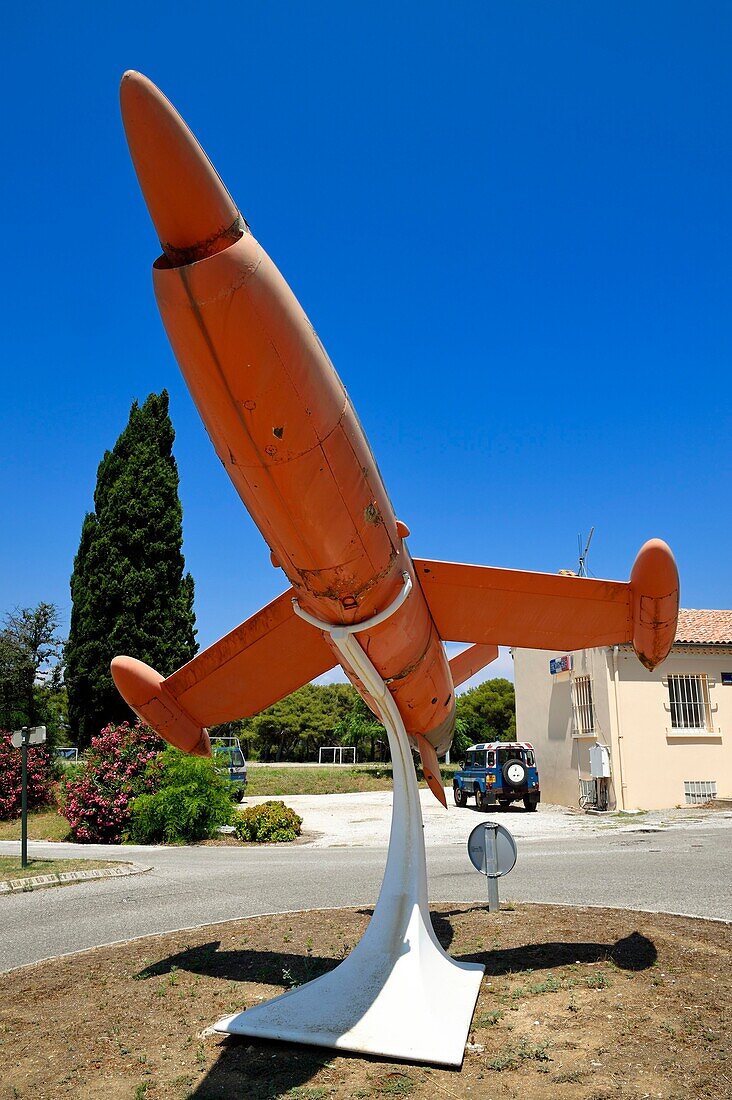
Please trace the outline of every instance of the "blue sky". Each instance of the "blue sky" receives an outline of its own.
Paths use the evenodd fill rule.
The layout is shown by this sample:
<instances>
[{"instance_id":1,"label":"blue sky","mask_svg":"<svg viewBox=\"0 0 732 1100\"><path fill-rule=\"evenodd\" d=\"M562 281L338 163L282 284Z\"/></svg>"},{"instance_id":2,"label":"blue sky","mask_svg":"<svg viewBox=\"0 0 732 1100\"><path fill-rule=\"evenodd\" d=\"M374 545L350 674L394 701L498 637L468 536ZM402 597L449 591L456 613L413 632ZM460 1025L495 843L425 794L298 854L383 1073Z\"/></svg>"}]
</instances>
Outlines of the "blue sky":
<instances>
[{"instance_id":1,"label":"blue sky","mask_svg":"<svg viewBox=\"0 0 732 1100\"><path fill-rule=\"evenodd\" d=\"M87 3L16 5L4 12L2 207L4 220L1 481L5 535L0 542L0 610L49 599L70 614L68 580L84 514L91 506L97 463L125 425L131 401L167 386L177 438L187 564L195 576L199 642L207 645L282 590L282 574L271 569L263 542L221 470L178 373L156 312L149 273L158 247L127 156L118 110L117 85L124 68L140 68L163 88L196 132L247 218L307 309L359 411L415 555L551 571L577 565L577 532L597 527L589 562L595 575L626 579L637 549L651 535L667 538L678 558L684 607L732 607L730 230L732 9L724 4L562 2L555 4Z\"/></svg>"}]
</instances>

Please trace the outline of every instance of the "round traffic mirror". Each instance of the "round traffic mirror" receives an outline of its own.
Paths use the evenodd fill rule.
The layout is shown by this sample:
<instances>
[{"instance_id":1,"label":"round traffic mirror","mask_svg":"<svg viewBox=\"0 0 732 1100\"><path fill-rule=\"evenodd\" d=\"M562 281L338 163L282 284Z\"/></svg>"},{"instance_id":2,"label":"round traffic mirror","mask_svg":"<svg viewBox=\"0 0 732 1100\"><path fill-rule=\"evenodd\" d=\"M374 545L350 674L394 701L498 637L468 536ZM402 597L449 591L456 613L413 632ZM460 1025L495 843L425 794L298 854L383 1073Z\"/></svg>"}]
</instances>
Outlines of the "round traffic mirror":
<instances>
[{"instance_id":1,"label":"round traffic mirror","mask_svg":"<svg viewBox=\"0 0 732 1100\"><path fill-rule=\"evenodd\" d=\"M517 853L516 843L511 833L503 826L495 822L485 822L475 826L468 839L468 855L475 869L484 875L489 874L493 877L501 877L509 873L516 863ZM495 863L495 869L487 867L491 863ZM495 848L493 847L495 835Z\"/></svg>"}]
</instances>

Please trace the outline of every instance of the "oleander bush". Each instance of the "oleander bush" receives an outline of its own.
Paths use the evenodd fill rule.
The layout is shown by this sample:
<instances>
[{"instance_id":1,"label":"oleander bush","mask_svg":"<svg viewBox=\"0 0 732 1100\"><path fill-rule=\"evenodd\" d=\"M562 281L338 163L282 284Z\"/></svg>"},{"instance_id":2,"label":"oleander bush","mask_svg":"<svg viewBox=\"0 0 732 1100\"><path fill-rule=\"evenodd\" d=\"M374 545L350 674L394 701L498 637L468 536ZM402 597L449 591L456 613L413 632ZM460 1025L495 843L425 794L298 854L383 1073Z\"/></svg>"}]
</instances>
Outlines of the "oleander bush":
<instances>
[{"instance_id":1,"label":"oleander bush","mask_svg":"<svg viewBox=\"0 0 732 1100\"><path fill-rule=\"evenodd\" d=\"M280 801L270 800L259 805L250 807L237 814L234 822L236 833L240 840L259 842L286 842L291 841L301 834L302 818L293 810Z\"/></svg>"},{"instance_id":2,"label":"oleander bush","mask_svg":"<svg viewBox=\"0 0 732 1100\"><path fill-rule=\"evenodd\" d=\"M158 760L151 764L149 769L159 787L154 793L138 795L133 805L126 838L135 843L188 843L210 838L215 835L218 827L229 824L233 811L228 782L216 769L212 759L191 756L172 748L167 748Z\"/></svg>"},{"instance_id":3,"label":"oleander bush","mask_svg":"<svg viewBox=\"0 0 732 1100\"><path fill-rule=\"evenodd\" d=\"M84 842L117 843L121 841L129 823L134 801L139 795L152 793L160 787L161 771L158 760L165 743L148 727L139 722L132 726L127 722L108 725L92 741L81 762L68 770L61 782L61 812L70 823L72 840Z\"/></svg>"},{"instance_id":4,"label":"oleander bush","mask_svg":"<svg viewBox=\"0 0 732 1100\"><path fill-rule=\"evenodd\" d=\"M10 732L0 731L0 820L6 820L18 817L21 812L21 751L12 746ZM28 747L27 754L27 774L28 806L32 811L54 803L53 784L55 773L54 765L46 746Z\"/></svg>"}]
</instances>

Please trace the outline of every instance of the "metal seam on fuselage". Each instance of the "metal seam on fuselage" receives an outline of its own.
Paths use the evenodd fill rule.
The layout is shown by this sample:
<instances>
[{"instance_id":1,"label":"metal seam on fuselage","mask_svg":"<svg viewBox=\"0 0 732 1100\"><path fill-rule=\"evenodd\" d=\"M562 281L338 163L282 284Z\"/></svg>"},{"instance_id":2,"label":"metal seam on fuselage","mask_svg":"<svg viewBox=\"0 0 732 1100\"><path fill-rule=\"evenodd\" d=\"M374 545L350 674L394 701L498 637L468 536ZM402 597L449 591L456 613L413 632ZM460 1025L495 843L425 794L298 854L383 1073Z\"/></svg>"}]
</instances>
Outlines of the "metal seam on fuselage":
<instances>
[{"instance_id":1,"label":"metal seam on fuselage","mask_svg":"<svg viewBox=\"0 0 732 1100\"><path fill-rule=\"evenodd\" d=\"M286 362L281 355L276 344L271 335L269 326L262 323L262 316L253 297L249 297L249 305L259 320L262 331L266 334L268 343L278 360L282 369L299 400L303 409L307 408L303 396L297 386L289 370ZM325 357L333 372L344 396L344 405L338 422L342 419L343 413L348 404L348 396L345 388L326 353ZM317 430L313 429L320 444L332 433L333 428L321 438ZM285 284L292 295L289 284ZM312 331L312 326L308 320L308 324ZM322 346L318 340L318 345Z\"/></svg>"},{"instance_id":2,"label":"metal seam on fuselage","mask_svg":"<svg viewBox=\"0 0 732 1100\"><path fill-rule=\"evenodd\" d=\"M392 676L383 678L385 683L389 685L405 679L414 671L425 658L432 645L433 637L433 631L436 636L436 631L433 624L431 624L431 629L428 635L427 642L421 654L414 660L399 672ZM439 641L439 635L437 637Z\"/></svg>"},{"instance_id":3,"label":"metal seam on fuselage","mask_svg":"<svg viewBox=\"0 0 732 1100\"><path fill-rule=\"evenodd\" d=\"M337 420L333 426L323 437L306 449L295 454L290 457L275 461L266 462L263 460L259 463L250 464L238 462L236 463L237 467L243 470L248 470L264 468L269 469L276 467L287 465L288 463L296 461L312 453L313 451L326 442L341 424L346 414L349 405L349 401L346 394L345 402ZM254 441L251 435L249 437L254 446Z\"/></svg>"}]
</instances>

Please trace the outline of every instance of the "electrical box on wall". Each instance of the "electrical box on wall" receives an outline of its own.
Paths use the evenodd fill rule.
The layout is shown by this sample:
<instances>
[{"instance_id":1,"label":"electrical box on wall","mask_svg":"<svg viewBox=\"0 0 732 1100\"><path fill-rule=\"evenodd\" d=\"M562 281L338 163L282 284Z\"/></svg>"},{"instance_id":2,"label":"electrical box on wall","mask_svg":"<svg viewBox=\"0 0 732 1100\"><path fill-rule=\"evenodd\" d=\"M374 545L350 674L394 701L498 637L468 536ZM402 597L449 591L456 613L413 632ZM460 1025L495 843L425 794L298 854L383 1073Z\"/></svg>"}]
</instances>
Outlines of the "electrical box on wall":
<instances>
[{"instance_id":1,"label":"electrical box on wall","mask_svg":"<svg viewBox=\"0 0 732 1100\"><path fill-rule=\"evenodd\" d=\"M591 745L589 750L590 764L590 771L593 779L608 778L611 776L611 765L609 749L606 746L596 743Z\"/></svg>"}]
</instances>

